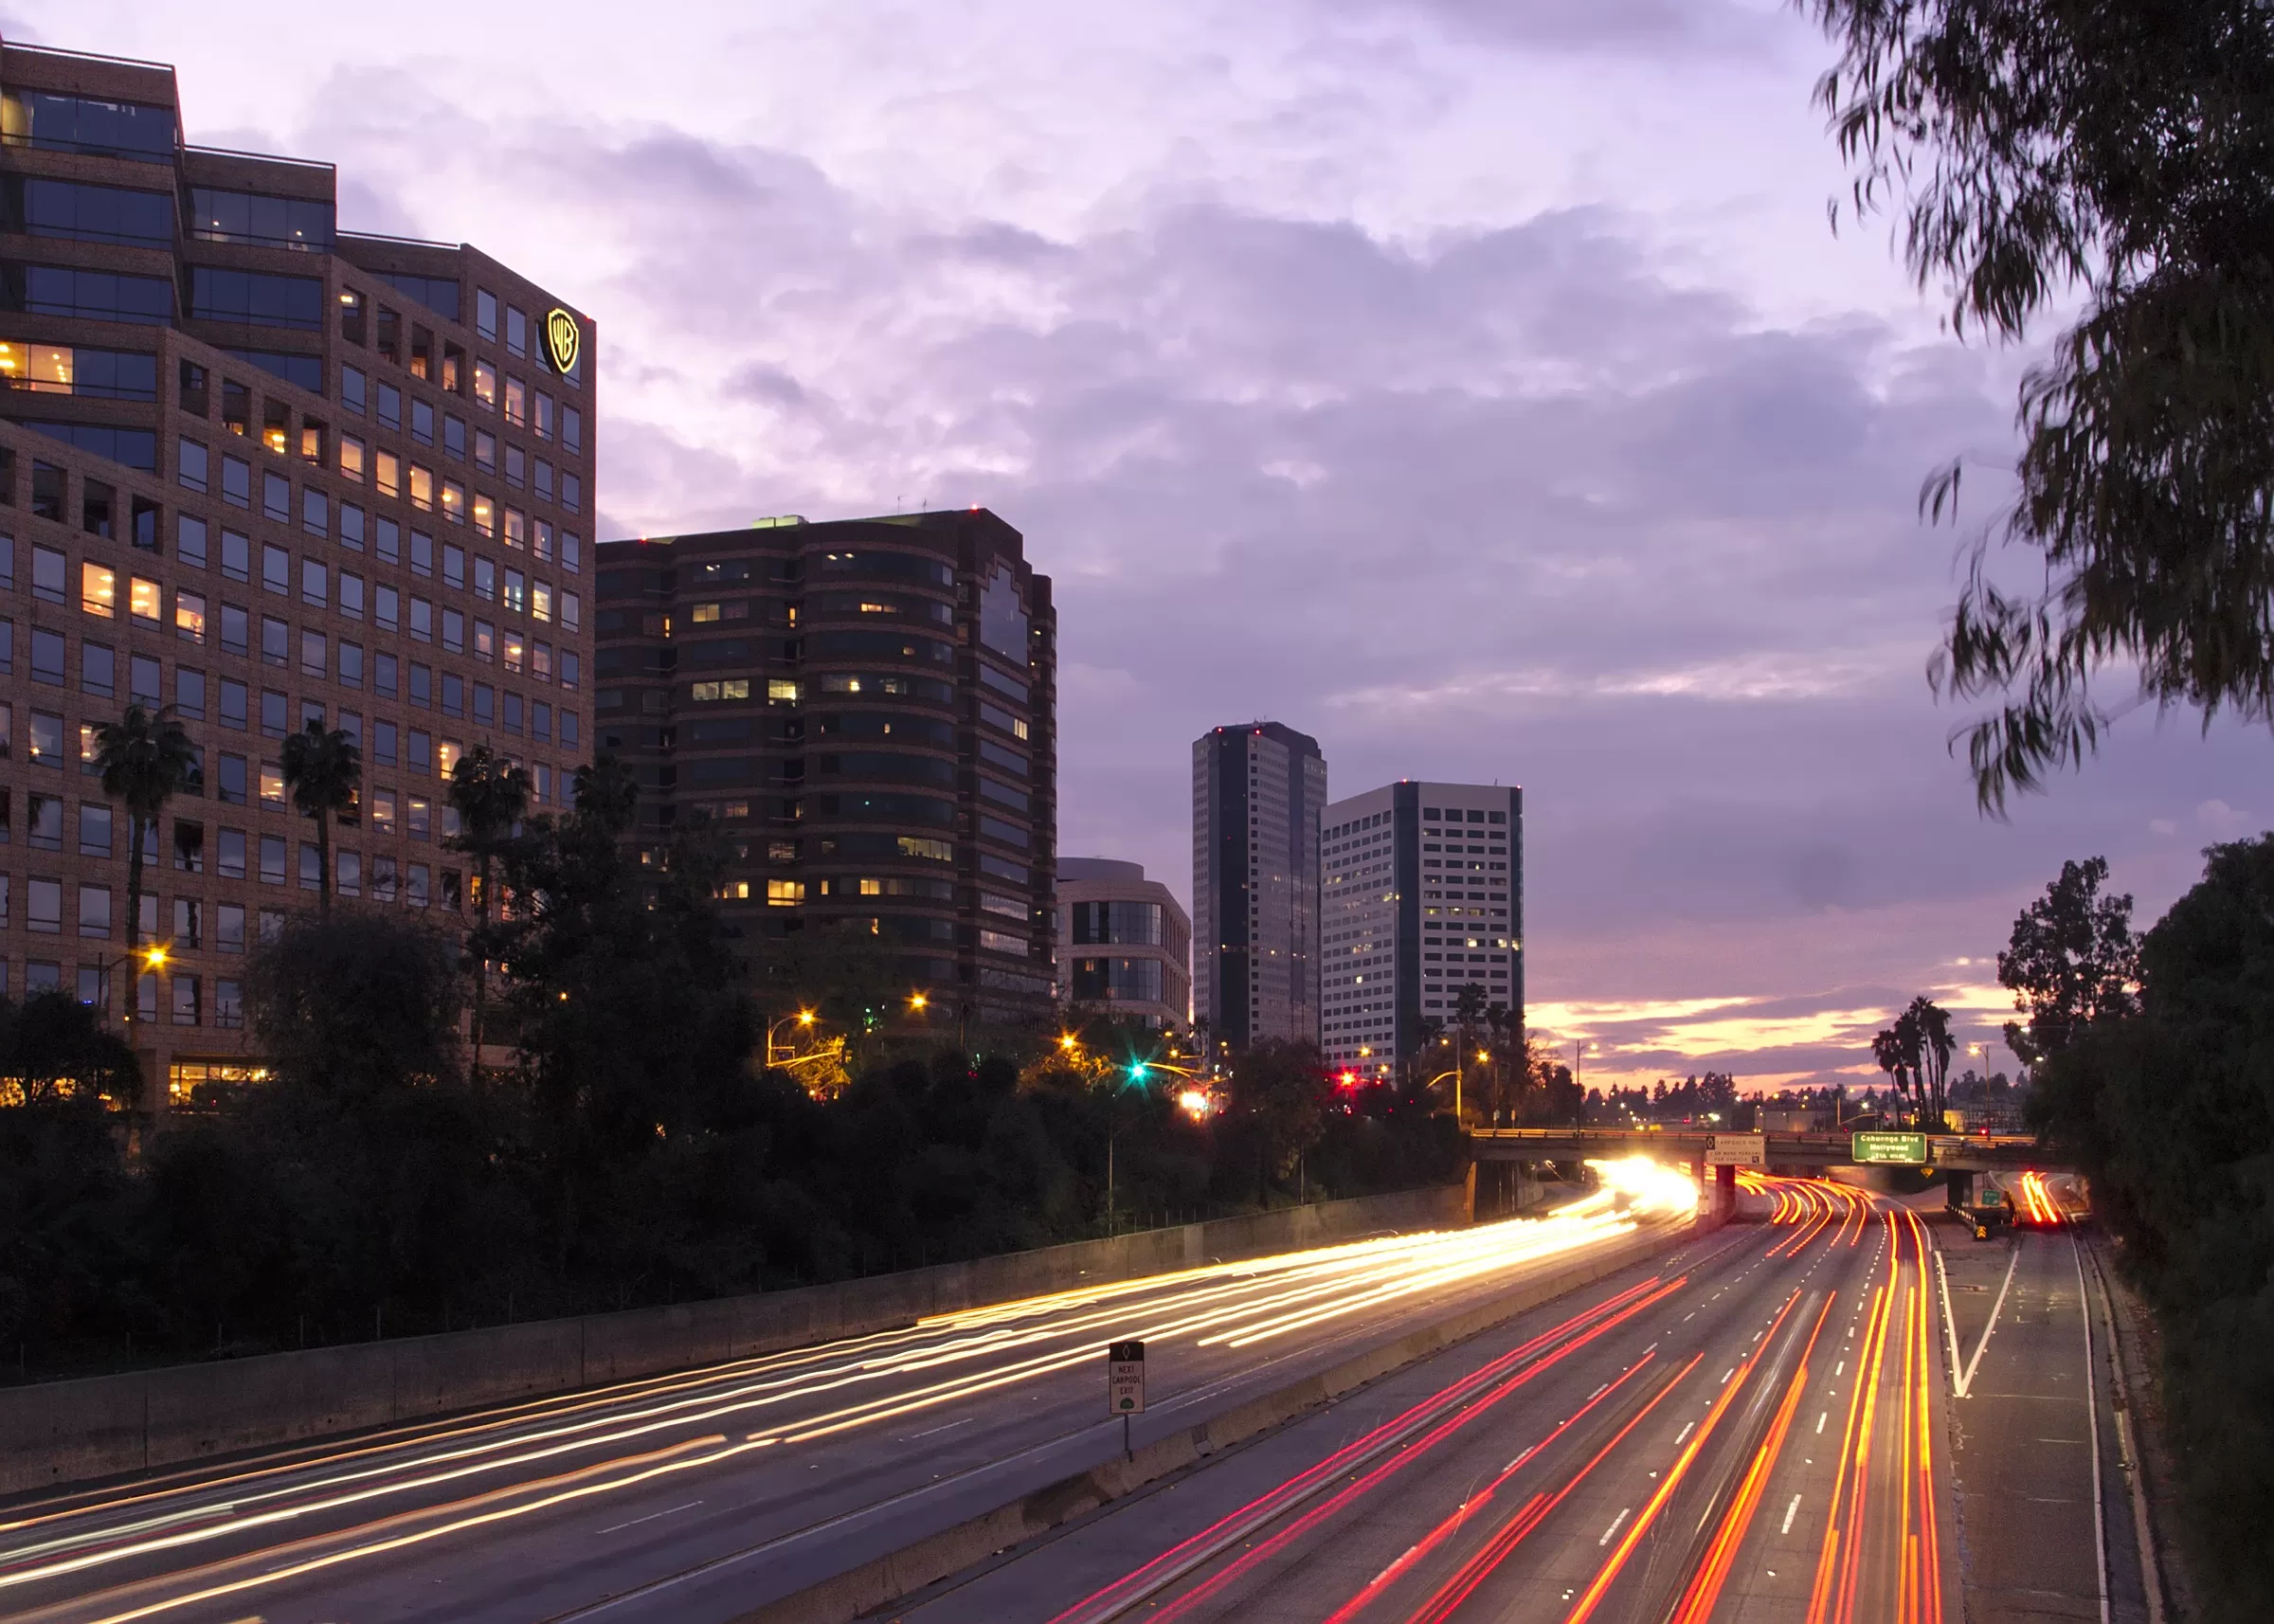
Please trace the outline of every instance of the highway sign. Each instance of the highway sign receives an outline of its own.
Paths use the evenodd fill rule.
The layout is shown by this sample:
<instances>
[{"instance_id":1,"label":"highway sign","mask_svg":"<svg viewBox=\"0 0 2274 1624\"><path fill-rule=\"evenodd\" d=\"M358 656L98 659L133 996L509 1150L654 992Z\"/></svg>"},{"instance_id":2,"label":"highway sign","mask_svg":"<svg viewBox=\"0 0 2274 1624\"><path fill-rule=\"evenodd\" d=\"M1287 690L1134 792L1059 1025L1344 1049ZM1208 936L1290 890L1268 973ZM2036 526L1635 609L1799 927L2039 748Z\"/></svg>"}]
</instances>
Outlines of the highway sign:
<instances>
[{"instance_id":1,"label":"highway sign","mask_svg":"<svg viewBox=\"0 0 2274 1624\"><path fill-rule=\"evenodd\" d=\"M1766 1166L1765 1135L1758 1133L1748 1134L1730 1134L1717 1133L1712 1135L1706 1155L1706 1164L1709 1166L1740 1166L1758 1167Z\"/></svg>"},{"instance_id":2,"label":"highway sign","mask_svg":"<svg viewBox=\"0 0 2274 1624\"><path fill-rule=\"evenodd\" d=\"M1924 1165L1928 1162L1926 1134L1920 1132L1865 1131L1851 1134L1851 1157L1856 1164L1873 1164Z\"/></svg>"},{"instance_id":3,"label":"highway sign","mask_svg":"<svg viewBox=\"0 0 2274 1624\"><path fill-rule=\"evenodd\" d=\"M1110 1414L1124 1416L1145 1412L1146 1404L1145 1375L1145 1344L1140 1339L1111 1343L1109 1352L1109 1406Z\"/></svg>"}]
</instances>

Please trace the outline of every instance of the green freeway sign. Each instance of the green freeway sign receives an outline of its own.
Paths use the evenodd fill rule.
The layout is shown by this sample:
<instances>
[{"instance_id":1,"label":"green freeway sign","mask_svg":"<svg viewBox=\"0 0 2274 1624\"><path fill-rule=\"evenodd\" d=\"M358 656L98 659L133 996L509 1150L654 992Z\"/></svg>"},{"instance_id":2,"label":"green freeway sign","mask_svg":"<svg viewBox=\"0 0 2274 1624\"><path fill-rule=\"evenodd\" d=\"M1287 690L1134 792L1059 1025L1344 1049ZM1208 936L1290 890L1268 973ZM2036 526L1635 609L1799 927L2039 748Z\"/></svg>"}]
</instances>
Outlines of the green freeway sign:
<instances>
[{"instance_id":1,"label":"green freeway sign","mask_svg":"<svg viewBox=\"0 0 2274 1624\"><path fill-rule=\"evenodd\" d=\"M1881 1164L1924 1165L1928 1161L1926 1134L1916 1132L1866 1131L1851 1134L1851 1158L1856 1164Z\"/></svg>"}]
</instances>

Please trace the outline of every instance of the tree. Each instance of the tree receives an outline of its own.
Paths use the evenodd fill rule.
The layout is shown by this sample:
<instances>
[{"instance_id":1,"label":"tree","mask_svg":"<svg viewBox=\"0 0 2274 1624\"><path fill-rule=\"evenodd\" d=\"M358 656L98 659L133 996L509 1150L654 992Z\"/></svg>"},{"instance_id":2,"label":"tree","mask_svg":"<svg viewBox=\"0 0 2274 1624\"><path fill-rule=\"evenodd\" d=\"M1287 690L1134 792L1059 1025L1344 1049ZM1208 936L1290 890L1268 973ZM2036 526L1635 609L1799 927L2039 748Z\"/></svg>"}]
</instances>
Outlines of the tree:
<instances>
[{"instance_id":1,"label":"tree","mask_svg":"<svg viewBox=\"0 0 2274 1624\"><path fill-rule=\"evenodd\" d=\"M2109 872L2105 857L2094 857L2082 863L2065 860L2060 876L2014 922L2008 948L1998 954L1998 982L2015 994L2015 1006L2027 1016L2026 1025L2009 1020L2004 1027L2005 1043L2028 1066L2067 1045L2086 1024L2106 1016L2130 1014L2135 1010L2139 950L2131 928L2132 896L2100 894Z\"/></svg>"},{"instance_id":2,"label":"tree","mask_svg":"<svg viewBox=\"0 0 2274 1624\"><path fill-rule=\"evenodd\" d=\"M1875 1060L1891 1077L1897 1099L1909 1099L1911 1109L1921 1126L1934 1132L1941 1129L1947 1102L1945 1082L1949 1062L1957 1047L1947 1012L1920 995L1897 1018L1892 1026L1878 1033L1871 1042Z\"/></svg>"},{"instance_id":3,"label":"tree","mask_svg":"<svg viewBox=\"0 0 2274 1624\"><path fill-rule=\"evenodd\" d=\"M2095 1217L2120 1238L2114 1255L2154 1306L2161 1327L2162 1379L2185 1516L2180 1532L2193 1551L2203 1618L2239 1623L2274 1617L2274 1543L2264 1536L2274 1516L2274 836L2210 848L2203 876L2139 942L2137 1004L2080 1024L2033 1069L2029 1112L2046 1146L2089 1180Z\"/></svg>"},{"instance_id":4,"label":"tree","mask_svg":"<svg viewBox=\"0 0 2274 1624\"><path fill-rule=\"evenodd\" d=\"M350 1099L408 1085L449 1080L455 1074L450 1050L459 1006L449 947L432 929L394 912L354 913L334 920L296 917L255 952L247 966L246 1013L251 1026L279 1074L289 1082Z\"/></svg>"},{"instance_id":5,"label":"tree","mask_svg":"<svg viewBox=\"0 0 2274 1624\"><path fill-rule=\"evenodd\" d=\"M32 994L17 1006L0 1000L0 1104L40 1105L83 1095L117 1106L133 1106L138 1093L139 1074L133 1048L105 1027L98 1012L59 990Z\"/></svg>"},{"instance_id":6,"label":"tree","mask_svg":"<svg viewBox=\"0 0 2274 1624\"><path fill-rule=\"evenodd\" d=\"M297 810L316 821L319 861L318 911L322 920L330 919L333 878L330 831L333 819L354 807L361 780L360 750L342 729L325 730L319 721L311 719L301 732L286 738L282 748L281 771Z\"/></svg>"},{"instance_id":7,"label":"tree","mask_svg":"<svg viewBox=\"0 0 2274 1624\"><path fill-rule=\"evenodd\" d=\"M198 756L170 705L153 713L130 703L119 721L98 726L96 763L105 795L123 803L128 819L127 957L131 964L138 950L147 828L153 831L167 800L191 781ZM136 1002L131 980L124 1000L130 1041Z\"/></svg>"},{"instance_id":8,"label":"tree","mask_svg":"<svg viewBox=\"0 0 2274 1624\"><path fill-rule=\"evenodd\" d=\"M1293 1040L1271 1039L1250 1044L1235 1056L1230 1090L1232 1109L1246 1117L1257 1131L1259 1155L1257 1198L1262 1200L1270 1180L1284 1180L1295 1165L1296 1158L1321 1138L1330 1088L1324 1056L1313 1044Z\"/></svg>"},{"instance_id":9,"label":"tree","mask_svg":"<svg viewBox=\"0 0 2274 1624\"><path fill-rule=\"evenodd\" d=\"M1904 261L1917 281L1948 286L1954 328L2017 341L2047 310L2084 309L2020 385L2019 500L1972 542L1969 576L1932 671L1939 689L1959 697L2002 695L1999 710L1966 730L1978 803L1989 811L2092 752L2110 719L2089 686L2106 667L2133 673L2158 704L2274 719L2274 102L2267 90L2274 11L2250 0L2176 0L2095 5L2061 0L1804 0L1842 53L1815 93L1853 170L1852 215L1903 207ZM2036 590L2015 590L1991 578L1991 545L1996 539L2039 555ZM1931 479L1922 504L1937 517L1955 514L1960 471L1955 463Z\"/></svg>"},{"instance_id":10,"label":"tree","mask_svg":"<svg viewBox=\"0 0 2274 1624\"><path fill-rule=\"evenodd\" d=\"M477 892L478 923L472 945L473 990L472 1051L474 1071L480 1072L486 1009L494 863L501 856L527 808L532 788L528 772L494 752L487 744L479 744L460 757L453 771L448 794L450 803L460 818L460 830L452 848L475 856L478 864ZM580 790L586 776L580 769Z\"/></svg>"}]
</instances>

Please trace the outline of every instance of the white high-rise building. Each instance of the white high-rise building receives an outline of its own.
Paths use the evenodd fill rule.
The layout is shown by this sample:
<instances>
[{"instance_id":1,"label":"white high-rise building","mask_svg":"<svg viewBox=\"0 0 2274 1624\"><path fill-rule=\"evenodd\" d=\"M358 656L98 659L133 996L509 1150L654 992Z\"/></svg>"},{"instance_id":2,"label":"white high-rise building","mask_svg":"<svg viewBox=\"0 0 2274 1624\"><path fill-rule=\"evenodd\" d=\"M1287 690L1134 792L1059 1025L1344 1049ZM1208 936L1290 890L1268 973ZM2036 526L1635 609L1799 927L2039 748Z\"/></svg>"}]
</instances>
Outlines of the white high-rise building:
<instances>
[{"instance_id":1,"label":"white high-rise building","mask_svg":"<svg viewBox=\"0 0 2274 1624\"><path fill-rule=\"evenodd\" d=\"M1319 1035L1318 976L1319 834L1326 789L1326 766L1315 740L1273 721L1214 729L1194 743L1194 897L1193 985L1195 1019L1207 1020L1211 1040L1236 1049L1269 1038L1315 1041Z\"/></svg>"},{"instance_id":2,"label":"white high-rise building","mask_svg":"<svg viewBox=\"0 0 2274 1624\"><path fill-rule=\"evenodd\" d=\"M1329 804L1321 821L1321 1040L1337 1068L1381 1075L1422 1044L1430 1022L1449 1020L1465 986L1478 986L1485 1005L1507 1009L1521 1031L1525 1006L1522 934L1522 790L1514 787L1402 781Z\"/></svg>"}]
</instances>

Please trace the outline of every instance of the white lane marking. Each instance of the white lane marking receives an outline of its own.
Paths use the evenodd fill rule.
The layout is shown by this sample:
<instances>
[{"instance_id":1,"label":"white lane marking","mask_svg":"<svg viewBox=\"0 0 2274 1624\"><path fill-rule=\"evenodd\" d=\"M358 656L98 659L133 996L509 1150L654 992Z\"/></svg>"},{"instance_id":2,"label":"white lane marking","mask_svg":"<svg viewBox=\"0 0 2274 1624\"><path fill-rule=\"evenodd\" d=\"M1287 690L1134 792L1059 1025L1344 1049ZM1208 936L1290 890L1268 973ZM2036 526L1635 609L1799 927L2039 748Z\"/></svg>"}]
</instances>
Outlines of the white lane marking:
<instances>
[{"instance_id":1,"label":"white lane marking","mask_svg":"<svg viewBox=\"0 0 2274 1624\"><path fill-rule=\"evenodd\" d=\"M1607 1544L1609 1541L1625 1522L1633 1507L1628 1507L1621 1511L1598 1541L1598 1548Z\"/></svg>"},{"instance_id":2,"label":"white lane marking","mask_svg":"<svg viewBox=\"0 0 2274 1624\"><path fill-rule=\"evenodd\" d=\"M1949 1368L1955 1384L1959 1363L1959 1356L1956 1339L1955 1318L1952 1310L1942 1251L1938 1241L1935 1250L1935 1257L1940 1289L1950 1360Z\"/></svg>"},{"instance_id":3,"label":"white lane marking","mask_svg":"<svg viewBox=\"0 0 2274 1624\"><path fill-rule=\"evenodd\" d=\"M1841 1361L1835 1369L1835 1377L1844 1376L1844 1365L1845 1362Z\"/></svg>"},{"instance_id":4,"label":"white lane marking","mask_svg":"<svg viewBox=\"0 0 2274 1624\"><path fill-rule=\"evenodd\" d=\"M1801 1494L1796 1493L1793 1497L1783 1520L1779 1534L1789 1534L1792 1525L1802 1498Z\"/></svg>"},{"instance_id":5,"label":"white lane marking","mask_svg":"<svg viewBox=\"0 0 2274 1624\"><path fill-rule=\"evenodd\" d=\"M967 1424L976 1417L967 1416L956 1421L907 1435L910 1441L930 1436Z\"/></svg>"},{"instance_id":6,"label":"white lane marking","mask_svg":"<svg viewBox=\"0 0 2274 1624\"><path fill-rule=\"evenodd\" d=\"M2090 1315L2082 1263L2082 1247L2073 1229L2071 1233L2079 1289L2079 1308L2084 1326L2087 1403L2092 1457L2092 1478L2095 1511L2095 1541L2099 1585L2099 1614L2101 1624L2110 1624L2111 1609L2098 1416L2098 1370L2095 1357Z\"/></svg>"},{"instance_id":7,"label":"white lane marking","mask_svg":"<svg viewBox=\"0 0 2274 1624\"><path fill-rule=\"evenodd\" d=\"M703 1504L699 1499L598 1530L596 1534L603 1535L643 1524Z\"/></svg>"},{"instance_id":8,"label":"white lane marking","mask_svg":"<svg viewBox=\"0 0 2274 1624\"><path fill-rule=\"evenodd\" d=\"M1967 1396L1988 1342L1993 1334L2017 1266L2021 1243L2016 1239L2006 1275L1972 1358L1968 1362L1962 1377L1955 1384L1955 1396L1961 1398Z\"/></svg>"},{"instance_id":9,"label":"white lane marking","mask_svg":"<svg viewBox=\"0 0 2274 1624\"><path fill-rule=\"evenodd\" d=\"M1694 1428L1696 1423L1693 1421L1687 1424L1677 1437L1676 1442L1677 1447L1684 1441Z\"/></svg>"}]
</instances>

